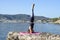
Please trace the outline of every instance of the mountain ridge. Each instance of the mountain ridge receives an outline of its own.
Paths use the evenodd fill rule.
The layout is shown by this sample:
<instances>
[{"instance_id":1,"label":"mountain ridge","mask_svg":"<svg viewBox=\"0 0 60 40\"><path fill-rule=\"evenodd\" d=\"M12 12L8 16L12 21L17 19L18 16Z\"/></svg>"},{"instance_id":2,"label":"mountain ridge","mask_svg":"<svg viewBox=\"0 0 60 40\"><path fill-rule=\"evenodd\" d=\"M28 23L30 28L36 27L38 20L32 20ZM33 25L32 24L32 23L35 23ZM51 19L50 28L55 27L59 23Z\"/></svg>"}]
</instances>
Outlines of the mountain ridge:
<instances>
[{"instance_id":1,"label":"mountain ridge","mask_svg":"<svg viewBox=\"0 0 60 40\"><path fill-rule=\"evenodd\" d=\"M0 20L4 19L5 20L30 20L31 16L26 14L21 14L11 15L5 14L7 15L3 14L0 14ZM42 19L47 20L49 19L49 18L42 16L34 16L34 19L37 20L44 20Z\"/></svg>"}]
</instances>

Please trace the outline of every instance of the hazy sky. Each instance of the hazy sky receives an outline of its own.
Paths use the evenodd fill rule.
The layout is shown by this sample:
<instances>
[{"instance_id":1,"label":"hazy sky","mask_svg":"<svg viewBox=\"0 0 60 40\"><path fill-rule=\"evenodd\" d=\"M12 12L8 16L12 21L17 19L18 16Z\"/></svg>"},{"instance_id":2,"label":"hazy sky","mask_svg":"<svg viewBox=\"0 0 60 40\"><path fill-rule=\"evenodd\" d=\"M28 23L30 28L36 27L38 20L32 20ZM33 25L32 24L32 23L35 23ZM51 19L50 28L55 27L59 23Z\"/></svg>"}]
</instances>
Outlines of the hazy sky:
<instances>
[{"instance_id":1,"label":"hazy sky","mask_svg":"<svg viewBox=\"0 0 60 40\"><path fill-rule=\"evenodd\" d=\"M34 10L35 14L35 15L39 16L52 17L59 17L60 15L60 0L0 0L0 14L27 14L31 15L32 3L35 3L35 12Z\"/></svg>"}]
</instances>

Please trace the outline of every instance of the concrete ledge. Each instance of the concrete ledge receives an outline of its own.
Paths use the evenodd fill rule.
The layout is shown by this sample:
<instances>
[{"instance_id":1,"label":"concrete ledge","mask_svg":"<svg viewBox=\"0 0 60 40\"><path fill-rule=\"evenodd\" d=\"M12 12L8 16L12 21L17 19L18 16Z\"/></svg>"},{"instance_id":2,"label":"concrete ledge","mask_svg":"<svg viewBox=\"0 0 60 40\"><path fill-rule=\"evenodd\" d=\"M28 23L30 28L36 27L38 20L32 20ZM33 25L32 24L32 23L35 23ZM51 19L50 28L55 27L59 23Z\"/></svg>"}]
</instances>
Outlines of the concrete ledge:
<instances>
[{"instance_id":1,"label":"concrete ledge","mask_svg":"<svg viewBox=\"0 0 60 40\"><path fill-rule=\"evenodd\" d=\"M60 40L60 35L55 34L45 33L43 32L37 35L33 34L29 34L21 35L20 33L16 32L9 32L7 36L7 40Z\"/></svg>"}]
</instances>

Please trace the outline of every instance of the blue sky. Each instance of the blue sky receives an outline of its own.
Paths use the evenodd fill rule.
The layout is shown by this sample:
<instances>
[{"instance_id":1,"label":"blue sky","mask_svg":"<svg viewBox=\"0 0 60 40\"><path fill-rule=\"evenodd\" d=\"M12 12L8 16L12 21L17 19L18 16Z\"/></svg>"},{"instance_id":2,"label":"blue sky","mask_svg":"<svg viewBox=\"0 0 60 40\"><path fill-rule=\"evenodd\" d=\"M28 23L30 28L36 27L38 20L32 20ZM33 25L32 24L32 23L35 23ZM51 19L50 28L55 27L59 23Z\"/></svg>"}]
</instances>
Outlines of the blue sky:
<instances>
[{"instance_id":1,"label":"blue sky","mask_svg":"<svg viewBox=\"0 0 60 40\"><path fill-rule=\"evenodd\" d=\"M26 14L31 15L32 3L35 3L35 11L34 11L36 16L40 16L51 17L59 17L60 15L60 0L0 0L0 14L8 14L12 15L17 14Z\"/></svg>"}]
</instances>

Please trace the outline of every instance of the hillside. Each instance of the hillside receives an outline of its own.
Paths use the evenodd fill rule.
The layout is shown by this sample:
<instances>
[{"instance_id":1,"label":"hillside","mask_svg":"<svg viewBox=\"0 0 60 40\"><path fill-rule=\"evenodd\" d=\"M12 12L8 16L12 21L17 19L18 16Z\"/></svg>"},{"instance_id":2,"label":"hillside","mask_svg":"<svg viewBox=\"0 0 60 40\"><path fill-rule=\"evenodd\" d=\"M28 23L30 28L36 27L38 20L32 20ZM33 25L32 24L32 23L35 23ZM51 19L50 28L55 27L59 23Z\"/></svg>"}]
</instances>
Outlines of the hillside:
<instances>
[{"instance_id":1,"label":"hillside","mask_svg":"<svg viewBox=\"0 0 60 40\"><path fill-rule=\"evenodd\" d=\"M23 14L11 15L6 15L0 14L0 20L22 20L26 21L30 20L31 16L29 15ZM37 20L48 20L49 18L42 16L35 16L34 19Z\"/></svg>"}]
</instances>

